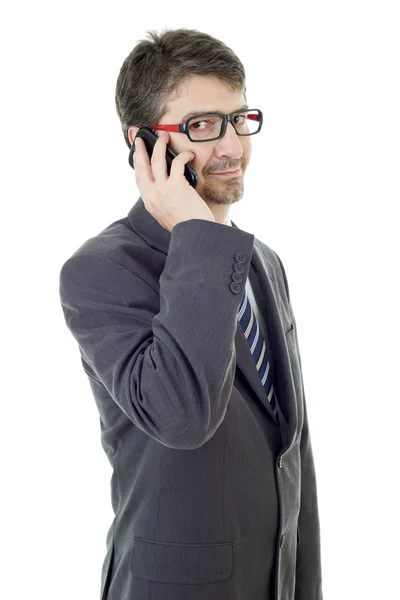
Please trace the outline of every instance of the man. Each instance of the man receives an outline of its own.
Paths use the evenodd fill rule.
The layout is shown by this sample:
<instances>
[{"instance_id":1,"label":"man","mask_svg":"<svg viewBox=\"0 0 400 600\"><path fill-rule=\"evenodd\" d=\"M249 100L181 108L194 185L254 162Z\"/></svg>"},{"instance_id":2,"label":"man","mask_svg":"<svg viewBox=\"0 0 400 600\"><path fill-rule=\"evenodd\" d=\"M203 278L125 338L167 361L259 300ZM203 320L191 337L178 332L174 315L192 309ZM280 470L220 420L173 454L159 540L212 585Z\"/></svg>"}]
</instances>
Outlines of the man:
<instances>
[{"instance_id":1,"label":"man","mask_svg":"<svg viewBox=\"0 0 400 600\"><path fill-rule=\"evenodd\" d=\"M296 329L284 267L274 251L229 220L230 205L242 198L244 175L251 156L251 135L261 130L262 113L246 104L244 68L235 54L220 41L196 30L170 30L140 42L126 59L118 77L116 93L117 108L128 147L135 141L134 167L140 197L127 215L84 243L60 269L60 295L66 323L78 343L83 367L89 380L101 419L102 444L113 468L112 501L115 517L107 536L107 552L102 571L101 600L322 600L320 540L315 472L308 425ZM139 127L147 127L160 134L150 161L142 139L134 139ZM187 162L198 173L197 189L190 186L183 174ZM165 155L167 142L177 155L167 176Z\"/></svg>"}]
</instances>

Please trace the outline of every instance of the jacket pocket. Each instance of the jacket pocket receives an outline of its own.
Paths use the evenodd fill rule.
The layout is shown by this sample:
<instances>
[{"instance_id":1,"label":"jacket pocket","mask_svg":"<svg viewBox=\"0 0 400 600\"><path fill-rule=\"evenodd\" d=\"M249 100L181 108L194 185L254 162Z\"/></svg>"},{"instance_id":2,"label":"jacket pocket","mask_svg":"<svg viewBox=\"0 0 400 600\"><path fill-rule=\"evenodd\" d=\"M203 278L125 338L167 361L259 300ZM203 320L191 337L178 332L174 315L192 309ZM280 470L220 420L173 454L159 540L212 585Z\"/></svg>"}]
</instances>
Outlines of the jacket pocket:
<instances>
[{"instance_id":1,"label":"jacket pocket","mask_svg":"<svg viewBox=\"0 0 400 600\"><path fill-rule=\"evenodd\" d=\"M130 558L130 567L133 577L161 583L192 584L202 584L223 581L229 578L232 572L232 560L233 550L231 541L213 544L189 544L171 543L135 537Z\"/></svg>"}]
</instances>

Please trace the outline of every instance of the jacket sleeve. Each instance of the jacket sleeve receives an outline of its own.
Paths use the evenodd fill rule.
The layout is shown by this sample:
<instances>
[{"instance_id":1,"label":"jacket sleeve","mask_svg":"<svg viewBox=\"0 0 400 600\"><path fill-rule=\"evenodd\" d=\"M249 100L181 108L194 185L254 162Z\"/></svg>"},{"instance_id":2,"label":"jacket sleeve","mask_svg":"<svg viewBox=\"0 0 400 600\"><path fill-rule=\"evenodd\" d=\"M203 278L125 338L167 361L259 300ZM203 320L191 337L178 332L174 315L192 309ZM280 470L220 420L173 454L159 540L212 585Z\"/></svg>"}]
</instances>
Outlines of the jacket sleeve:
<instances>
[{"instance_id":1,"label":"jacket sleeve","mask_svg":"<svg viewBox=\"0 0 400 600\"><path fill-rule=\"evenodd\" d=\"M316 478L311 442L309 430L306 405L304 402L304 422L301 437L300 449L301 457L301 505L298 522L300 542L297 547L296 577L295 600L322 600L322 579L321 564L320 531Z\"/></svg>"},{"instance_id":2,"label":"jacket sleeve","mask_svg":"<svg viewBox=\"0 0 400 600\"><path fill-rule=\"evenodd\" d=\"M236 365L235 339L238 308L243 295L253 248L254 235L239 229L200 219L192 219L177 224L172 231L164 269L159 279L149 277L150 266L144 267L132 261L132 270L116 262L115 252L112 257L82 249L67 260L60 272L60 298L66 324L77 342L83 359L90 367L92 374L106 389L117 405L137 427L164 445L178 449L198 448L212 437L224 418L233 385ZM238 251L246 256L240 293L234 293L230 287Z\"/></svg>"},{"instance_id":3,"label":"jacket sleeve","mask_svg":"<svg viewBox=\"0 0 400 600\"><path fill-rule=\"evenodd\" d=\"M303 408L304 418L300 441L301 479L300 511L298 522L298 538L296 570L295 600L323 600L320 536L320 527L318 505L316 476L308 421L300 354L299 359L303 397L304 401ZM284 267L278 255L277 255L283 274L296 340L296 345L299 350L296 323L290 299L288 283Z\"/></svg>"}]
</instances>

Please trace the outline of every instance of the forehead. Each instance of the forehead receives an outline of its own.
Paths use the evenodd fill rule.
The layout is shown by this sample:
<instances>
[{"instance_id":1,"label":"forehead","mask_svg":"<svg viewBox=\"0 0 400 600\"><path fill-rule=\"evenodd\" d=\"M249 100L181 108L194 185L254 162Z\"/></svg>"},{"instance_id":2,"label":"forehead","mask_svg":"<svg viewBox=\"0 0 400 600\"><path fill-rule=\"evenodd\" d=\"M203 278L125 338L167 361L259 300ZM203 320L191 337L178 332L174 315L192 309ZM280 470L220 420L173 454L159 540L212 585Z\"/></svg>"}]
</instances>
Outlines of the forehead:
<instances>
[{"instance_id":1,"label":"forehead","mask_svg":"<svg viewBox=\"0 0 400 600\"><path fill-rule=\"evenodd\" d=\"M178 88L171 98L167 105L167 110L163 116L162 122L177 122L182 120L189 113L193 112L199 114L207 112L219 112L228 114L242 107L245 103L245 98L243 92L239 90L233 90L231 86L227 82L211 77L193 76L180 84Z\"/></svg>"}]
</instances>

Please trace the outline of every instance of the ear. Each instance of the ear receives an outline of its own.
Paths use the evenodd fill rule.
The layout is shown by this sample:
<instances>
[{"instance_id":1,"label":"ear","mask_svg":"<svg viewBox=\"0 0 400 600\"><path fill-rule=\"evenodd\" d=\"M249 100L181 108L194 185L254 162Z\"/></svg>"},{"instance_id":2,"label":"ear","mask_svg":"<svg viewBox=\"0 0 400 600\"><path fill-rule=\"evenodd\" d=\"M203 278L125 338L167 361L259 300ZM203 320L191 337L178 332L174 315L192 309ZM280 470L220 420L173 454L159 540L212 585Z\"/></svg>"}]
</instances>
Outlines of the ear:
<instances>
[{"instance_id":1,"label":"ear","mask_svg":"<svg viewBox=\"0 0 400 600\"><path fill-rule=\"evenodd\" d=\"M139 127L135 126L131 126L128 130L128 136L131 146L133 143L134 139L136 136L137 132L139 129Z\"/></svg>"}]
</instances>

